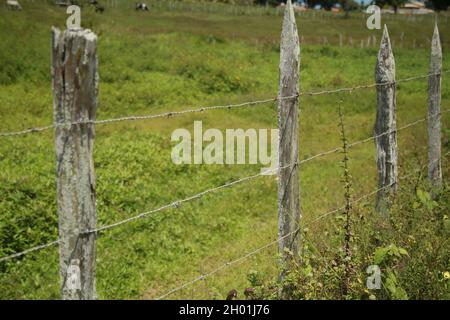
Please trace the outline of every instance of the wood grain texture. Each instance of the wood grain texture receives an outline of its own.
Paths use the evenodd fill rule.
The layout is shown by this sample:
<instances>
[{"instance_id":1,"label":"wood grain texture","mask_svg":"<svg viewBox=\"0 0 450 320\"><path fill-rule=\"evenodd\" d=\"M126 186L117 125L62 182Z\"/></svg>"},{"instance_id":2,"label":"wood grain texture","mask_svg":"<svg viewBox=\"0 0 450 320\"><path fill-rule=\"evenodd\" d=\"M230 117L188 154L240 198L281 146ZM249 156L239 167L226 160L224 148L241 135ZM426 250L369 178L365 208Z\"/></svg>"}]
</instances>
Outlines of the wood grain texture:
<instances>
[{"instance_id":1,"label":"wood grain texture","mask_svg":"<svg viewBox=\"0 0 450 320\"><path fill-rule=\"evenodd\" d=\"M279 243L279 250L285 261L289 256L285 250L288 249L296 256L298 254L299 238L299 233L295 233L289 236L285 236L299 228L300 217L299 177L298 166L298 150L299 114L298 97L293 99L280 100L278 105L279 141L279 156L278 205L279 228L278 235L282 239ZM288 1L285 10L281 38L279 76L279 96L283 97L299 95L299 82L300 48L296 22L291 1Z\"/></svg>"},{"instance_id":2,"label":"wood grain texture","mask_svg":"<svg viewBox=\"0 0 450 320\"><path fill-rule=\"evenodd\" d=\"M96 35L88 30L68 30L62 33L57 29L52 30L52 74L54 121L58 125L55 130L57 188L57 204L59 219L61 291L62 299L96 299L95 281L96 237L95 233L79 235L83 231L95 228L96 224L95 185L95 177L93 159L93 147L95 135L94 124L68 124L74 122L95 120L97 102L98 84L96 44L97 39Z\"/></svg>"},{"instance_id":3,"label":"wood grain texture","mask_svg":"<svg viewBox=\"0 0 450 320\"><path fill-rule=\"evenodd\" d=\"M441 117L440 113L441 95L441 83L442 61L442 51L439 33L437 25L435 25L431 46L431 54L429 72L430 74L428 86L428 169L428 176L433 186L437 188L442 187L441 155Z\"/></svg>"},{"instance_id":4,"label":"wood grain texture","mask_svg":"<svg viewBox=\"0 0 450 320\"><path fill-rule=\"evenodd\" d=\"M378 187L383 189L378 192L377 196L376 207L377 211L385 215L389 213L390 198L391 194L395 192L397 188L398 171L397 167L398 163L397 148L396 117L396 96L395 73L395 62L391 47L388 30L385 24L375 69L375 79L377 83L389 83L377 86L377 111L374 132L375 136L388 132L390 133L375 138L378 175Z\"/></svg>"}]
</instances>

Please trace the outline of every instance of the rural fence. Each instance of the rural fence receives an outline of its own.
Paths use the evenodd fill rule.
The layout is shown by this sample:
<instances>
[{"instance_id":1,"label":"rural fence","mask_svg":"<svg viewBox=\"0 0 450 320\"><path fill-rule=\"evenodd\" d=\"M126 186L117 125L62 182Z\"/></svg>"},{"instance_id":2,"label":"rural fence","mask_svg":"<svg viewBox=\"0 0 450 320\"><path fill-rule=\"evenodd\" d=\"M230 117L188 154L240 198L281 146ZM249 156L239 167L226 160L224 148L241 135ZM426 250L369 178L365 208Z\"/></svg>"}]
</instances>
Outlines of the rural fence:
<instances>
[{"instance_id":1,"label":"rural fence","mask_svg":"<svg viewBox=\"0 0 450 320\"><path fill-rule=\"evenodd\" d=\"M373 135L345 145L349 148L375 140L378 172L378 188L350 201L356 203L376 194L376 210L382 215L389 215L391 195L396 192L399 180L408 176L399 177L397 166L397 132L426 122L428 126L428 176L433 186L439 188L442 183L441 160L441 115L450 109L441 110L441 75L450 71L442 69L442 52L437 25L435 26L432 43L429 74L399 79L395 78L395 63L388 32L385 25L377 61L374 83L313 92L299 91L300 43L293 8L289 0L284 14L281 38L279 92L276 98L233 104L203 107L194 109L139 116L130 116L101 120L96 120L96 112L98 87L96 35L88 30L68 30L64 32L54 29L52 36L52 68L54 124L12 132L0 132L2 138L15 137L55 129L55 138L57 190L56 194L59 220L59 236L57 240L0 258L0 263L59 244L60 259L61 293L63 299L95 299L96 237L100 233L168 209L177 208L183 204L271 173L278 173L278 237L272 241L162 294L159 299L166 297L220 271L245 260L272 246L277 245L281 254L281 265L286 267L289 257L286 249L298 254L300 230L307 225L301 222L299 188L299 166L314 159L342 151L344 147L340 146L301 160L298 155L299 141L299 97L304 96L320 96L376 87L377 97L377 114ZM119 122L173 117L216 110L255 107L270 102L278 102L279 154L278 167L230 182L107 225L97 226L96 217L95 171L93 157L93 148L95 137L95 125L108 124ZM396 122L396 92L398 83L420 80L428 79L428 115L397 128ZM311 224L344 209L345 205L320 214L308 223ZM79 287L73 288L73 280L81 282Z\"/></svg>"}]
</instances>

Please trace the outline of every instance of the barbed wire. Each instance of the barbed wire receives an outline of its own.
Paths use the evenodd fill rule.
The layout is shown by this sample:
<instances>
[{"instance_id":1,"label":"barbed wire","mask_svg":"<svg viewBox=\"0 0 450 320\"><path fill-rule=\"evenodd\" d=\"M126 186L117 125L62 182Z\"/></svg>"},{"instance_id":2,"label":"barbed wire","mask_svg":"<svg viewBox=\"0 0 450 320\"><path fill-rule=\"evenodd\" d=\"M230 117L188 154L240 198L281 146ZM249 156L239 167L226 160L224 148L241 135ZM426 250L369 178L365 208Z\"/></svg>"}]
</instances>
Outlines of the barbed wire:
<instances>
[{"instance_id":1,"label":"barbed wire","mask_svg":"<svg viewBox=\"0 0 450 320\"><path fill-rule=\"evenodd\" d=\"M107 225L97 228L89 230L83 231L82 234L96 233L116 227L135 220L143 218L151 214L171 208L179 208L181 204L191 201L199 199L203 197L208 194L212 193L219 190L225 189L238 184L263 176L276 172L277 170L287 168L291 166L291 164L284 166L266 170L257 174L245 177L222 185L217 187L212 188L183 199L175 201L171 203L150 211L144 212L126 219Z\"/></svg>"},{"instance_id":2,"label":"barbed wire","mask_svg":"<svg viewBox=\"0 0 450 320\"><path fill-rule=\"evenodd\" d=\"M285 235L264 245L253 250L238 258L221 265L209 272L201 275L192 280L181 285L168 291L162 295L155 299L160 300L195 283L215 274L224 269L230 266L240 262L247 259L272 246L278 243L284 239L300 231L300 227ZM307 222L303 225L303 228L307 227L316 222L345 209L346 205L340 207L326 212L320 215L311 221ZM380 191L387 188L392 186L398 182L396 181L385 186L378 188L371 192L363 195L349 202L352 204L359 202L376 194ZM407 178L413 175L415 173L410 173L399 178L398 180ZM441 156L444 157L450 155L450 151ZM440 160L442 159L436 159L432 163ZM423 170L424 167L420 168Z\"/></svg>"},{"instance_id":3,"label":"barbed wire","mask_svg":"<svg viewBox=\"0 0 450 320\"><path fill-rule=\"evenodd\" d=\"M123 220L96 228L80 232L80 234L87 234L96 233L117 227L130 222L147 217L148 216L161 211L172 208L179 208L181 204L201 198L208 194L248 181L255 179L261 176L265 176L269 174L296 164L300 165L317 158L342 150L342 147L338 147L333 149L317 154L303 160L281 167L265 170L259 173L236 180L201 192L189 197L179 200L174 201L155 209L141 213ZM377 135L372 136L349 144L348 147L352 147L372 140L387 134L400 131L427 120L427 117L423 118L407 124L395 130L389 130ZM0 258L0 262L12 259L35 251L40 250L59 243L59 239L46 244L40 245L12 255ZM444 112L450 112L449 108L434 116L437 116Z\"/></svg>"},{"instance_id":4,"label":"barbed wire","mask_svg":"<svg viewBox=\"0 0 450 320\"><path fill-rule=\"evenodd\" d=\"M290 232L283 236L251 251L242 256L238 258L221 265L218 267L207 273L203 274L192 280L183 284L180 286L170 290L165 293L157 298L155 300L160 300L195 283L215 274L222 270L247 259L268 248L278 243L284 239L290 236L299 232L301 228L296 228L294 231ZM305 223L303 227L306 227L330 215L345 209L345 205L341 207L328 211L322 214L311 222ZM391 184L378 189L362 196L354 200L350 203L355 203L360 201L371 196L384 189L390 186L395 183L391 183Z\"/></svg>"},{"instance_id":5,"label":"barbed wire","mask_svg":"<svg viewBox=\"0 0 450 320\"><path fill-rule=\"evenodd\" d=\"M368 142L389 134L403 130L418 124L427 120L430 117L424 117L393 130L388 130L380 134L371 136L367 138L350 143L348 145L349 148ZM319 153L304 160L299 161L299 164L310 161L316 158L325 156L329 154L335 153L341 151L343 148L340 146L321 153ZM450 112L450 109L445 109L439 113L432 116L431 118L436 117L444 113Z\"/></svg>"},{"instance_id":6,"label":"barbed wire","mask_svg":"<svg viewBox=\"0 0 450 320\"><path fill-rule=\"evenodd\" d=\"M213 110L224 109L231 109L245 107L249 107L261 104L297 98L298 94L293 96L272 98L263 100L252 101L235 104L211 106L197 108L179 111L163 112L165 113L137 116L129 116L100 120L84 121L80 121L65 123L59 123L43 127L39 127L13 132L4 132L0 133L0 137L16 136L48 130L53 128L85 124L107 124L119 122L144 120L162 118L168 118L191 113L196 113Z\"/></svg>"},{"instance_id":7,"label":"barbed wire","mask_svg":"<svg viewBox=\"0 0 450 320\"><path fill-rule=\"evenodd\" d=\"M450 70L445 70L439 73L434 73L420 76L416 76L398 79L399 80L378 83L374 83L362 85L359 85L351 87L326 90L311 92L306 92L300 93L300 96L315 96L328 94L332 94L344 92L351 92L356 90L372 88L374 87L395 84L412 81L439 75L450 72Z\"/></svg>"},{"instance_id":8,"label":"barbed wire","mask_svg":"<svg viewBox=\"0 0 450 320\"><path fill-rule=\"evenodd\" d=\"M32 252L40 250L59 244L60 240L59 239L48 243L36 246L18 253L17 253L7 256L0 258L0 262L6 261L12 259L25 255Z\"/></svg>"},{"instance_id":9,"label":"barbed wire","mask_svg":"<svg viewBox=\"0 0 450 320\"><path fill-rule=\"evenodd\" d=\"M36 127L18 131L6 132L0 132L0 137L11 137L40 132L60 127L70 126L84 124L108 124L127 121L133 121L173 117L192 113L196 113L213 110L224 109L231 109L245 107L250 107L267 103L297 98L300 96L314 96L344 92L351 92L357 90L399 83L412 81L442 74L450 72L450 70L445 70L440 73L429 74L399 79L391 82L387 82L375 83L350 87L310 92L301 92L297 95L285 97L279 97L262 100L251 101L234 104L202 107L198 108L179 111L166 112L159 114L136 116L127 116L102 120L80 121L65 123L58 123L41 127Z\"/></svg>"},{"instance_id":10,"label":"barbed wire","mask_svg":"<svg viewBox=\"0 0 450 320\"><path fill-rule=\"evenodd\" d=\"M265 176L269 174L292 166L298 163L299 165L312 160L319 156L323 156L333 152L339 151L343 147L339 147L323 153L318 154L298 162L281 167L265 170L257 174L245 177L204 191L184 199L178 200L171 203L150 211L144 212L121 221L90 230L83 231L82 234L87 234L100 232L106 230L140 219L157 212L172 208L178 208L183 203L199 199L206 195L247 181L252 180L261 176ZM408 128L426 120L428 118L422 118L399 128L395 130L389 130L381 134L377 135L347 145L350 147L373 140L382 136ZM450 108L444 111L446 112L450 112ZM439 113L434 116L440 115Z\"/></svg>"}]
</instances>

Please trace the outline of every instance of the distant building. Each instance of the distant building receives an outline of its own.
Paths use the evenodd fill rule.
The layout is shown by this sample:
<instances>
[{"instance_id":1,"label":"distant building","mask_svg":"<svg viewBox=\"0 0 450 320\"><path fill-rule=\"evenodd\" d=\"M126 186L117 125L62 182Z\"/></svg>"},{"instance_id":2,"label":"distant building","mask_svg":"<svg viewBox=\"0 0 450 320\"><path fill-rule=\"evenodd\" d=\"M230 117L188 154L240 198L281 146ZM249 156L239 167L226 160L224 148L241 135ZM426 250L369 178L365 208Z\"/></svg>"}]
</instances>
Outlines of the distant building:
<instances>
[{"instance_id":1,"label":"distant building","mask_svg":"<svg viewBox=\"0 0 450 320\"><path fill-rule=\"evenodd\" d=\"M425 7L425 3L422 1L412 0L410 0L397 10L399 14L425 14L434 12L434 11Z\"/></svg>"},{"instance_id":2,"label":"distant building","mask_svg":"<svg viewBox=\"0 0 450 320\"><path fill-rule=\"evenodd\" d=\"M305 11L309 10L307 9L308 7L305 1L296 1L295 3L294 1L293 7L294 11L299 12Z\"/></svg>"},{"instance_id":3,"label":"distant building","mask_svg":"<svg viewBox=\"0 0 450 320\"><path fill-rule=\"evenodd\" d=\"M335 3L331 9L332 12L334 13L338 13L342 11L342 7L341 4L337 3L336 4Z\"/></svg>"}]
</instances>

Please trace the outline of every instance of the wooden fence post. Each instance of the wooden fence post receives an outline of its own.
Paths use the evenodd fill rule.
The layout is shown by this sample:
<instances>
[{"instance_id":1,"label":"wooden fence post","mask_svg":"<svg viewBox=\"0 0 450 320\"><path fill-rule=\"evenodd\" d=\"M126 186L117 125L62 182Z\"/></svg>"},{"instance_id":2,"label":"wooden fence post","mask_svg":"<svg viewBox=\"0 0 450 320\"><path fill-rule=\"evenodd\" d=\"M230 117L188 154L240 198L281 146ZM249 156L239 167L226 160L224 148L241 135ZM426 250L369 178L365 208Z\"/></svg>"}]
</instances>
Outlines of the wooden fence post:
<instances>
[{"instance_id":1,"label":"wooden fence post","mask_svg":"<svg viewBox=\"0 0 450 320\"><path fill-rule=\"evenodd\" d=\"M442 184L441 159L441 117L440 113L441 91L442 52L438 28L436 23L434 31L431 48L431 54L429 72L430 73L428 91L429 91L428 106L428 158L428 176L433 186L439 188Z\"/></svg>"},{"instance_id":2,"label":"wooden fence post","mask_svg":"<svg viewBox=\"0 0 450 320\"><path fill-rule=\"evenodd\" d=\"M96 225L95 185L95 177L93 161L93 148L95 132L93 123L81 123L95 120L98 86L97 61L96 46L97 38L95 34L88 30L69 30L61 32L57 29L52 29L52 76L55 131L57 187L57 203L59 220L61 294L63 299L96 299L95 281L96 233L83 234L83 231L94 229Z\"/></svg>"},{"instance_id":3,"label":"wooden fence post","mask_svg":"<svg viewBox=\"0 0 450 320\"><path fill-rule=\"evenodd\" d=\"M396 95L395 72L395 62L391 47L388 31L385 24L377 60L375 71L375 77L376 83L384 83L377 86L377 112L374 130L377 155L378 183L378 187L383 189L379 190L377 196L376 207L377 211L384 215L388 215L390 202L390 195L396 191L397 187L397 178L398 174L397 167L397 145L396 122Z\"/></svg>"},{"instance_id":4,"label":"wooden fence post","mask_svg":"<svg viewBox=\"0 0 450 320\"><path fill-rule=\"evenodd\" d=\"M295 258L298 254L299 234L297 231L299 227L300 217L300 208L298 162L298 134L299 130L298 111L299 77L300 55L300 48L297 28L292 3L288 0L285 10L281 38L279 76L279 98L296 96L289 99L280 99L278 104L279 138L279 158L278 207L279 225L278 236L280 240L279 245L279 250L282 256L282 262L286 267L286 263L291 255L286 250L290 250Z\"/></svg>"}]
</instances>

